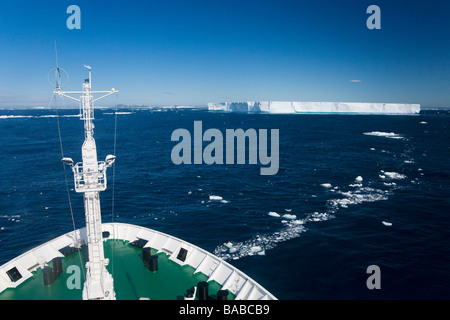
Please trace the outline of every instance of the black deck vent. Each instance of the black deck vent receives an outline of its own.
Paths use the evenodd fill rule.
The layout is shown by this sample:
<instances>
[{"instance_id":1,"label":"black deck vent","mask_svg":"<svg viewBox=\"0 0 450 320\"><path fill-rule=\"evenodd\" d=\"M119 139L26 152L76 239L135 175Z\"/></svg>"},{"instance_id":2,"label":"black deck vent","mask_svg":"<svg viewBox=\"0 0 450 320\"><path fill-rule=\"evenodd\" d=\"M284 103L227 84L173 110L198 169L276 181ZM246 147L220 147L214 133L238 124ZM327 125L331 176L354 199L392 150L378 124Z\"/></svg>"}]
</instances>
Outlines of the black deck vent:
<instances>
[{"instance_id":1,"label":"black deck vent","mask_svg":"<svg viewBox=\"0 0 450 320\"><path fill-rule=\"evenodd\" d=\"M22 278L22 276L19 271L18 271L16 267L13 267L13 268L7 271L6 273L7 273L9 277L12 282L15 282Z\"/></svg>"},{"instance_id":2,"label":"black deck vent","mask_svg":"<svg viewBox=\"0 0 450 320\"><path fill-rule=\"evenodd\" d=\"M186 298L192 298L194 297L195 289L194 287L189 288L191 289L186 290L185 297Z\"/></svg>"},{"instance_id":3,"label":"black deck vent","mask_svg":"<svg viewBox=\"0 0 450 320\"><path fill-rule=\"evenodd\" d=\"M177 259L184 262L186 258L188 251L186 249L182 248L181 248L177 256Z\"/></svg>"},{"instance_id":4,"label":"black deck vent","mask_svg":"<svg viewBox=\"0 0 450 320\"><path fill-rule=\"evenodd\" d=\"M144 261L145 265L149 268L150 271L154 272L158 271L158 256L156 255L150 255L147 261Z\"/></svg>"},{"instance_id":5,"label":"black deck vent","mask_svg":"<svg viewBox=\"0 0 450 320\"><path fill-rule=\"evenodd\" d=\"M72 247L68 246L67 246L65 247L64 247L60 249L59 248L59 252L63 254L66 257L70 255L74 252L79 251L79 248Z\"/></svg>"},{"instance_id":6,"label":"black deck vent","mask_svg":"<svg viewBox=\"0 0 450 320\"><path fill-rule=\"evenodd\" d=\"M103 231L102 233L102 237L105 238L109 238L110 234L110 232L108 231Z\"/></svg>"},{"instance_id":7,"label":"black deck vent","mask_svg":"<svg viewBox=\"0 0 450 320\"><path fill-rule=\"evenodd\" d=\"M197 283L197 290L198 288L197 295L199 300L208 300L209 296L209 291L208 286L209 288L209 283L205 281L204 281Z\"/></svg>"},{"instance_id":8,"label":"black deck vent","mask_svg":"<svg viewBox=\"0 0 450 320\"><path fill-rule=\"evenodd\" d=\"M50 267L46 267L42 269L43 281L45 286L48 286L52 284L56 279L54 275L53 269Z\"/></svg>"},{"instance_id":9,"label":"black deck vent","mask_svg":"<svg viewBox=\"0 0 450 320\"><path fill-rule=\"evenodd\" d=\"M57 278L58 278L60 274L61 274L63 270L62 263L62 257L56 257L52 260L53 264L53 271L56 279Z\"/></svg>"},{"instance_id":10,"label":"black deck vent","mask_svg":"<svg viewBox=\"0 0 450 320\"><path fill-rule=\"evenodd\" d=\"M52 261L53 265L53 269L52 267L47 267L43 268L42 272L44 284L46 286L52 285L54 281L57 280L62 272L63 267L62 266L62 258L60 257L55 257Z\"/></svg>"},{"instance_id":11,"label":"black deck vent","mask_svg":"<svg viewBox=\"0 0 450 320\"><path fill-rule=\"evenodd\" d=\"M149 241L142 239L138 239L132 242L130 242L130 245L137 247L142 249L147 243Z\"/></svg>"},{"instance_id":12,"label":"black deck vent","mask_svg":"<svg viewBox=\"0 0 450 320\"><path fill-rule=\"evenodd\" d=\"M217 293L217 300L227 300L227 298L229 294L228 290L219 290Z\"/></svg>"},{"instance_id":13,"label":"black deck vent","mask_svg":"<svg viewBox=\"0 0 450 320\"><path fill-rule=\"evenodd\" d=\"M151 270L149 271L156 272L158 269L158 256L156 255L152 255L151 252L151 248L149 247L147 247L142 249L142 257L144 264Z\"/></svg>"}]
</instances>

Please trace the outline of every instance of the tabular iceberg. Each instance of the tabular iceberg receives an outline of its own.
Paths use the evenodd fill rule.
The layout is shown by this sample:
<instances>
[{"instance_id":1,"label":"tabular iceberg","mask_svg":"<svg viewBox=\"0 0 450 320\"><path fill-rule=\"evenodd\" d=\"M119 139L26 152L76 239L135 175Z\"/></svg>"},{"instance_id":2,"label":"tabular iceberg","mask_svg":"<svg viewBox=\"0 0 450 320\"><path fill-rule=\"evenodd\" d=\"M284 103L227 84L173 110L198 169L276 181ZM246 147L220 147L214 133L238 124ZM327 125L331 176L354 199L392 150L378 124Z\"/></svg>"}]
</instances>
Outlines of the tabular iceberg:
<instances>
[{"instance_id":1,"label":"tabular iceberg","mask_svg":"<svg viewBox=\"0 0 450 320\"><path fill-rule=\"evenodd\" d=\"M246 102L235 102L213 103L208 103L208 109L212 110L236 112L252 112L283 113L287 114L296 113L340 113L363 114L418 114L420 111L420 104L408 104L386 103L374 103L320 102L277 101L248 101Z\"/></svg>"}]
</instances>

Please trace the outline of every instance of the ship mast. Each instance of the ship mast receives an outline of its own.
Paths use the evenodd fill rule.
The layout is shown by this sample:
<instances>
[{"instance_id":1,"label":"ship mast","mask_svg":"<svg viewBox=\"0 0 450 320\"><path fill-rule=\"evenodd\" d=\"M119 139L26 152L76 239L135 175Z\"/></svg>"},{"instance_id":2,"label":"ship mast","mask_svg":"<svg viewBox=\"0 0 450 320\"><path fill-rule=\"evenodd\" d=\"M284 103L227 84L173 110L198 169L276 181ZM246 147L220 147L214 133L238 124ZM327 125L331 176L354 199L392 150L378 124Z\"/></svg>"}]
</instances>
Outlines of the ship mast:
<instances>
[{"instance_id":1,"label":"ship mast","mask_svg":"<svg viewBox=\"0 0 450 320\"><path fill-rule=\"evenodd\" d=\"M117 92L114 88L108 91L91 91L92 84L91 79L91 67L84 65L89 71L89 78L85 80L82 86L82 91L61 91L61 87L58 84L54 93L80 102L80 117L84 122L84 128L85 138L82 148L82 161L74 164L72 158L63 158L62 161L71 166L74 174L75 187L75 191L84 194L84 201L88 255L89 260L86 264L86 278L83 290L83 299L104 299L110 300L115 299L115 293L112 275L107 271L106 267L110 261L104 257L104 250L102 237L101 218L101 213L99 193L107 188L107 182L106 169L114 163L115 159L115 155L108 155L104 161L97 161L97 151L94 136L94 102ZM104 94L95 100L93 94ZM79 98L72 97L71 94L82 94Z\"/></svg>"}]
</instances>

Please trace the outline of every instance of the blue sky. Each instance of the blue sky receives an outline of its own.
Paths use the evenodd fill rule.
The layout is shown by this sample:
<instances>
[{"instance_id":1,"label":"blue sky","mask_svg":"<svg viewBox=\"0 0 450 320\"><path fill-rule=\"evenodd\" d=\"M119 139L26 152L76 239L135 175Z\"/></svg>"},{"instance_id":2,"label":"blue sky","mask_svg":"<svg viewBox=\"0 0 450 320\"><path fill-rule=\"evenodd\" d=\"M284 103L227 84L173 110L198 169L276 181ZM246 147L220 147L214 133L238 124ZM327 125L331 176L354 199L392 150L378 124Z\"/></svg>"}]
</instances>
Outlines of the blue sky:
<instances>
[{"instance_id":1,"label":"blue sky","mask_svg":"<svg viewBox=\"0 0 450 320\"><path fill-rule=\"evenodd\" d=\"M121 91L117 103L155 105L204 105L209 102L260 100L374 102L420 103L424 107L450 107L450 1L323 0L293 1L237 0L129 1L33 1L9 0L0 2L0 107L29 106L47 106L53 91L47 81L48 71L55 67L54 44L57 40L59 65L69 73L70 81L66 90L79 90L86 73L83 63L93 66L93 88L99 90L114 87ZM373 3L381 8L381 30L370 30L366 27L367 7ZM81 8L81 30L70 30L66 27L67 7L74 4ZM116 103L114 99L106 103Z\"/></svg>"}]
</instances>

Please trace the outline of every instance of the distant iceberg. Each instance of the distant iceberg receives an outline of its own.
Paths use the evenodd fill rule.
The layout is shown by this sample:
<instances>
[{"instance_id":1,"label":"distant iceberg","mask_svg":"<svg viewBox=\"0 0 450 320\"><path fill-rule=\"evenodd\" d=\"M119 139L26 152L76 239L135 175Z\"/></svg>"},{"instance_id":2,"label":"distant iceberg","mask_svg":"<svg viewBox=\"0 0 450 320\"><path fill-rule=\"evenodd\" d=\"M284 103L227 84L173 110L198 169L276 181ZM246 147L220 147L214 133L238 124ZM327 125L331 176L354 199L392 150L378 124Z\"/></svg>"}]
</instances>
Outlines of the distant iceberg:
<instances>
[{"instance_id":1,"label":"distant iceberg","mask_svg":"<svg viewBox=\"0 0 450 320\"><path fill-rule=\"evenodd\" d=\"M338 113L361 114L418 114L420 111L420 104L407 104L385 103L358 103L336 102L314 102L282 101L249 101L245 102L238 102L208 103L208 110L236 112L261 112L281 114L306 113Z\"/></svg>"}]
</instances>

